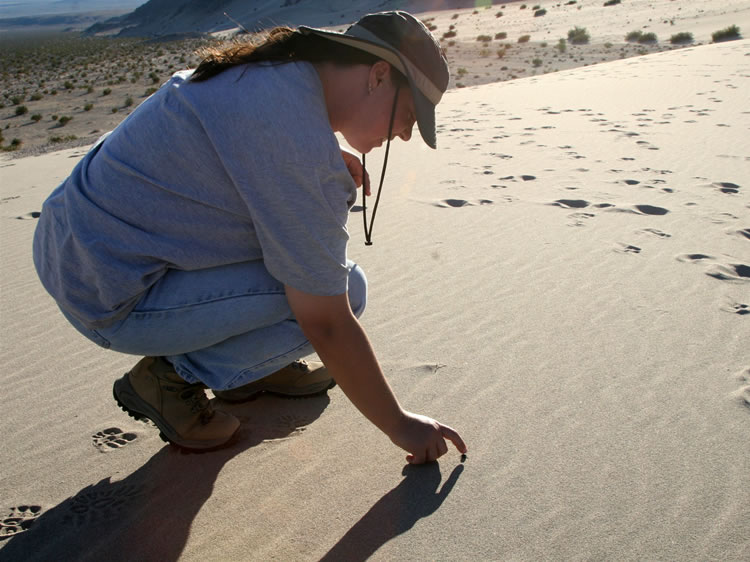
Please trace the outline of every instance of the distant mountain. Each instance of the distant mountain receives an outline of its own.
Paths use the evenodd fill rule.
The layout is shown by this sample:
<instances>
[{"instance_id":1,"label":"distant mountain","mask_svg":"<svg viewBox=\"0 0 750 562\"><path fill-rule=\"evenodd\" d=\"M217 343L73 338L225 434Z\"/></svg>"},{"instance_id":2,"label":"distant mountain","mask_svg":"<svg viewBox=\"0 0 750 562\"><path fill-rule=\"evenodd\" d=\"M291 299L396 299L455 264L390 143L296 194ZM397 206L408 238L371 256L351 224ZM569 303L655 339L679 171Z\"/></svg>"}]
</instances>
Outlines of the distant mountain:
<instances>
[{"instance_id":1,"label":"distant mountain","mask_svg":"<svg viewBox=\"0 0 750 562\"><path fill-rule=\"evenodd\" d=\"M129 12L142 4L147 0L0 0L0 18L36 17L65 14L69 15L90 12Z\"/></svg>"},{"instance_id":2,"label":"distant mountain","mask_svg":"<svg viewBox=\"0 0 750 562\"><path fill-rule=\"evenodd\" d=\"M130 13L95 24L86 30L86 34L101 34L142 37L157 37L171 35L217 32L238 27L224 13L250 31L256 31L276 25L297 25L332 26L347 24L367 13L380 11L402 9L413 11L451 9L481 5L482 0L261 0L150 0ZM500 3L496 0L487 4Z\"/></svg>"}]
</instances>

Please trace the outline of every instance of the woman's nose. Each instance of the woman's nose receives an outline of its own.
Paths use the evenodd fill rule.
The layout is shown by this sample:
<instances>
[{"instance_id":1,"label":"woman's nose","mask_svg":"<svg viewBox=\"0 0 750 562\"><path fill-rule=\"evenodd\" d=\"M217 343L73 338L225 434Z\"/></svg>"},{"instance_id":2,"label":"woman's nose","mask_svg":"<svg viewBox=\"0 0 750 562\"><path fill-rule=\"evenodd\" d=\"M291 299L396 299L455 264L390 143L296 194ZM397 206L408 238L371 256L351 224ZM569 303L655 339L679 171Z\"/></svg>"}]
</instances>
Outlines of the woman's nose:
<instances>
[{"instance_id":1,"label":"woman's nose","mask_svg":"<svg viewBox=\"0 0 750 562\"><path fill-rule=\"evenodd\" d=\"M413 123L406 127L398 135L402 140L406 141L410 140L412 133Z\"/></svg>"}]
</instances>

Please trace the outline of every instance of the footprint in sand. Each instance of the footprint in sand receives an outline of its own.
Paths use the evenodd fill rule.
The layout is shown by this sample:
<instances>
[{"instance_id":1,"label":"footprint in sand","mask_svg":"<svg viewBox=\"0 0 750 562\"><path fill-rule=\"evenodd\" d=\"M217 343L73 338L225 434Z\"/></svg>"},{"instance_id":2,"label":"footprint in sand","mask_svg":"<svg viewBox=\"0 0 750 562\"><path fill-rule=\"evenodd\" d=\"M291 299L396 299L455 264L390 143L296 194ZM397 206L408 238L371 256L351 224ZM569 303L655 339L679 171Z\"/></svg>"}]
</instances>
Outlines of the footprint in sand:
<instances>
[{"instance_id":1,"label":"footprint in sand","mask_svg":"<svg viewBox=\"0 0 750 562\"><path fill-rule=\"evenodd\" d=\"M585 221L594 218L596 215L592 213L580 212L576 212L578 213L573 213L567 216L573 221L569 223L568 222L568 226L577 227L585 226Z\"/></svg>"},{"instance_id":2,"label":"footprint in sand","mask_svg":"<svg viewBox=\"0 0 750 562\"><path fill-rule=\"evenodd\" d=\"M737 230L732 233L738 236L743 237L749 240L750 240L750 228L744 228L746 229L741 229Z\"/></svg>"},{"instance_id":3,"label":"footprint in sand","mask_svg":"<svg viewBox=\"0 0 750 562\"><path fill-rule=\"evenodd\" d=\"M710 261L716 259L712 256L698 253L692 254L681 254L676 257L678 261L686 263L697 263L709 260Z\"/></svg>"},{"instance_id":4,"label":"footprint in sand","mask_svg":"<svg viewBox=\"0 0 750 562\"><path fill-rule=\"evenodd\" d=\"M731 301L721 308L723 309L721 310L743 316L750 315L750 305L742 303Z\"/></svg>"},{"instance_id":5,"label":"footprint in sand","mask_svg":"<svg viewBox=\"0 0 750 562\"><path fill-rule=\"evenodd\" d=\"M728 182L716 182L711 185L717 189L721 192L727 194L738 194L739 192L740 186L734 183Z\"/></svg>"},{"instance_id":6,"label":"footprint in sand","mask_svg":"<svg viewBox=\"0 0 750 562\"><path fill-rule=\"evenodd\" d=\"M661 238L669 238L672 236L669 234L664 232L657 229L651 228L647 228L637 231L638 232L639 232L655 236Z\"/></svg>"},{"instance_id":7,"label":"footprint in sand","mask_svg":"<svg viewBox=\"0 0 750 562\"><path fill-rule=\"evenodd\" d=\"M117 519L124 508L143 494L146 488L142 485L138 486L119 482L112 483L105 479L96 485L86 487L70 500L69 511L62 519L63 524L79 527L96 522Z\"/></svg>"},{"instance_id":8,"label":"footprint in sand","mask_svg":"<svg viewBox=\"0 0 750 562\"><path fill-rule=\"evenodd\" d=\"M485 199L481 199L474 203L466 200L460 199L445 199L440 201L433 204L435 206L442 208L458 208L470 206L481 205L488 205L495 203L491 200Z\"/></svg>"},{"instance_id":9,"label":"footprint in sand","mask_svg":"<svg viewBox=\"0 0 750 562\"><path fill-rule=\"evenodd\" d=\"M720 280L730 282L750 282L750 265L742 264L714 264L706 272L707 275Z\"/></svg>"},{"instance_id":10,"label":"footprint in sand","mask_svg":"<svg viewBox=\"0 0 750 562\"><path fill-rule=\"evenodd\" d=\"M669 213L669 210L661 207L649 205L635 205L628 208L620 208L612 206L611 211L616 212L622 212L642 215L657 216L665 215Z\"/></svg>"},{"instance_id":11,"label":"footprint in sand","mask_svg":"<svg viewBox=\"0 0 750 562\"><path fill-rule=\"evenodd\" d=\"M576 199L559 199L549 205L557 206L568 209L579 209L588 207L590 204L588 201Z\"/></svg>"},{"instance_id":12,"label":"footprint in sand","mask_svg":"<svg viewBox=\"0 0 750 562\"><path fill-rule=\"evenodd\" d=\"M17 217L16 218L20 220L27 220L36 219L40 217L41 213L37 211L33 211Z\"/></svg>"},{"instance_id":13,"label":"footprint in sand","mask_svg":"<svg viewBox=\"0 0 750 562\"><path fill-rule=\"evenodd\" d=\"M41 506L37 505L20 505L9 509L6 516L0 519L0 541L10 538L29 529L41 514L42 510Z\"/></svg>"},{"instance_id":14,"label":"footprint in sand","mask_svg":"<svg viewBox=\"0 0 750 562\"><path fill-rule=\"evenodd\" d=\"M617 248L616 246L615 251L619 253L636 254L640 253L642 250L641 248L633 245L628 244L618 243Z\"/></svg>"},{"instance_id":15,"label":"footprint in sand","mask_svg":"<svg viewBox=\"0 0 750 562\"><path fill-rule=\"evenodd\" d=\"M741 386L736 395L741 404L750 407L750 368L746 368L737 375L737 379Z\"/></svg>"},{"instance_id":16,"label":"footprint in sand","mask_svg":"<svg viewBox=\"0 0 750 562\"><path fill-rule=\"evenodd\" d=\"M98 432L92 436L93 445L102 453L123 447L137 438L137 434L130 432L123 432L120 428L112 427Z\"/></svg>"}]
</instances>

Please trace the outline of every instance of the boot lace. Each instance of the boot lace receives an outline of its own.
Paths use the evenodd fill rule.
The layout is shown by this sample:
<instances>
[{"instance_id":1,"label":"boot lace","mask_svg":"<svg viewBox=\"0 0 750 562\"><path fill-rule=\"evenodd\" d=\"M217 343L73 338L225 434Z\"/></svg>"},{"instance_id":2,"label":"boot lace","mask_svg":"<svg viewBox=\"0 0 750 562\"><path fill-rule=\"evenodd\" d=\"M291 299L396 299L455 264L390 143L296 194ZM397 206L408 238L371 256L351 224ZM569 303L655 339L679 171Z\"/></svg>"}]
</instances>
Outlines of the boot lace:
<instances>
[{"instance_id":1,"label":"boot lace","mask_svg":"<svg viewBox=\"0 0 750 562\"><path fill-rule=\"evenodd\" d=\"M204 386L200 383L188 386L179 396L190 408L191 413L198 414L201 423L204 425L210 421L214 414L209 401L203 390Z\"/></svg>"}]
</instances>

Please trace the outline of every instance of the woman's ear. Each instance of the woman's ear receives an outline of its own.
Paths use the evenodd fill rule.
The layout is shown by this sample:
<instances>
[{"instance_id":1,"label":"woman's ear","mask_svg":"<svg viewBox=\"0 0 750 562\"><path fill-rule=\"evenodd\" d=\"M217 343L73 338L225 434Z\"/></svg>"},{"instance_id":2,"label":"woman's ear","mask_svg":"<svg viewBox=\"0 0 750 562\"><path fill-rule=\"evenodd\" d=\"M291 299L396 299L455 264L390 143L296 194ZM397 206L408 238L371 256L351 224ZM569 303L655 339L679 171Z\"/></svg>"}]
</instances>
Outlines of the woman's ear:
<instances>
[{"instance_id":1,"label":"woman's ear","mask_svg":"<svg viewBox=\"0 0 750 562\"><path fill-rule=\"evenodd\" d=\"M384 80L390 80L391 74L391 66L387 61L380 60L370 67L368 90L371 91L378 87Z\"/></svg>"}]
</instances>

